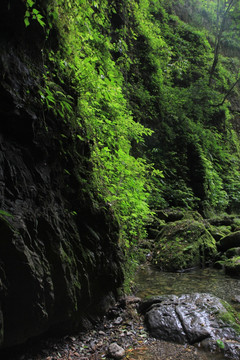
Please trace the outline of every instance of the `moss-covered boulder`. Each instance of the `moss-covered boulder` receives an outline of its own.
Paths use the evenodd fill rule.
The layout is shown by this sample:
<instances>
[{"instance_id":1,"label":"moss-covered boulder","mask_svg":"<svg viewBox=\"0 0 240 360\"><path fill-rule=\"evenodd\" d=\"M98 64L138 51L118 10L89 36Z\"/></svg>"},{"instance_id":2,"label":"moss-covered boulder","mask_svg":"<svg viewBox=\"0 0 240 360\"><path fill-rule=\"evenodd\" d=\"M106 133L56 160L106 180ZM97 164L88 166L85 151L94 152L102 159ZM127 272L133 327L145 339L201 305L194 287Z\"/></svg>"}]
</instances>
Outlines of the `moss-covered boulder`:
<instances>
[{"instance_id":1,"label":"moss-covered boulder","mask_svg":"<svg viewBox=\"0 0 240 360\"><path fill-rule=\"evenodd\" d=\"M227 250L225 254L227 258L232 258L236 256L240 256L240 247L236 247L238 248L232 248L228 250Z\"/></svg>"},{"instance_id":2,"label":"moss-covered boulder","mask_svg":"<svg viewBox=\"0 0 240 360\"><path fill-rule=\"evenodd\" d=\"M222 237L218 243L218 247L221 252L225 252L229 249L236 247L240 247L240 231L236 231L236 232L231 233L226 236Z\"/></svg>"},{"instance_id":3,"label":"moss-covered boulder","mask_svg":"<svg viewBox=\"0 0 240 360\"><path fill-rule=\"evenodd\" d=\"M204 265L213 261L217 253L216 244L215 240L206 228L203 222L192 220L182 220L167 224L161 231L155 242L155 248L153 254L153 263L161 269L164 270L171 271L182 270L197 266Z\"/></svg>"},{"instance_id":4,"label":"moss-covered boulder","mask_svg":"<svg viewBox=\"0 0 240 360\"><path fill-rule=\"evenodd\" d=\"M201 215L196 211L184 209L172 208L167 208L169 209L157 210L155 211L156 215L157 218L166 222L166 223L173 222L181 220L192 219L198 221L202 221L203 219Z\"/></svg>"},{"instance_id":5,"label":"moss-covered boulder","mask_svg":"<svg viewBox=\"0 0 240 360\"><path fill-rule=\"evenodd\" d=\"M233 258L229 259L226 260L222 262L222 264L224 267L226 274L237 276L240 276L240 256L234 256Z\"/></svg>"},{"instance_id":6,"label":"moss-covered boulder","mask_svg":"<svg viewBox=\"0 0 240 360\"><path fill-rule=\"evenodd\" d=\"M214 238L217 242L221 240L221 238L222 238L227 235L231 233L231 227L229 226L223 226L225 225L219 226L214 226L209 224L209 226L207 226L207 228L210 233Z\"/></svg>"},{"instance_id":7,"label":"moss-covered boulder","mask_svg":"<svg viewBox=\"0 0 240 360\"><path fill-rule=\"evenodd\" d=\"M219 227L220 226L230 226L234 224L235 220L235 216L233 215L222 215L224 216L219 216L208 219L208 222L212 225Z\"/></svg>"}]
</instances>

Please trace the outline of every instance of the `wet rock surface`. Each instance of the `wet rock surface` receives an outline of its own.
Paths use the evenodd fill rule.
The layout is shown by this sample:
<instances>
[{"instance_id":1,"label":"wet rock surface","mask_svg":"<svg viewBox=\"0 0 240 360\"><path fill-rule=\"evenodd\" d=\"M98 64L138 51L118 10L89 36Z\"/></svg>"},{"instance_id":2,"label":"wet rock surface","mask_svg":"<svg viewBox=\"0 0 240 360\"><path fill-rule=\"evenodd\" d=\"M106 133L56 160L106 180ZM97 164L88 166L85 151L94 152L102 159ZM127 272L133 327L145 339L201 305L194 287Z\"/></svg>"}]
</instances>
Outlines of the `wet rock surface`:
<instances>
[{"instance_id":1,"label":"wet rock surface","mask_svg":"<svg viewBox=\"0 0 240 360\"><path fill-rule=\"evenodd\" d=\"M178 296L172 295L160 296L144 301L140 306L140 311L145 314L146 324L152 336L161 339L181 343L198 344L214 352L219 346L223 348L227 356L231 358L239 359L240 353L239 318L234 318L228 305L223 304L221 300L216 297L209 294L202 294L197 293Z\"/></svg>"}]
</instances>

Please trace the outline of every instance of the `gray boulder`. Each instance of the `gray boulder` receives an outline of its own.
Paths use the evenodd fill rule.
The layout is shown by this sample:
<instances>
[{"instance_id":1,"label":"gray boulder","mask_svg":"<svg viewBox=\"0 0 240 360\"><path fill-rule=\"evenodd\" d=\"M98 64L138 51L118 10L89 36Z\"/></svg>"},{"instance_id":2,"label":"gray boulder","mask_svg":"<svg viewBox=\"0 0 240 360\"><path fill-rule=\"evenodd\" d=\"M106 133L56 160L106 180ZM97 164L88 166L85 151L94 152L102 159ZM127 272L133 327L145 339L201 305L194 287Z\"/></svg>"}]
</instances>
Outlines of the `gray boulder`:
<instances>
[{"instance_id":1,"label":"gray boulder","mask_svg":"<svg viewBox=\"0 0 240 360\"><path fill-rule=\"evenodd\" d=\"M239 315L237 315L229 304L210 294L202 294L197 293L178 296L172 295L161 296L146 300L140 306L140 311L144 313L147 327L152 336L161 339L181 343L197 344L206 347L210 350L213 351L221 347L227 355L236 359L240 359L240 334Z\"/></svg>"}]
</instances>

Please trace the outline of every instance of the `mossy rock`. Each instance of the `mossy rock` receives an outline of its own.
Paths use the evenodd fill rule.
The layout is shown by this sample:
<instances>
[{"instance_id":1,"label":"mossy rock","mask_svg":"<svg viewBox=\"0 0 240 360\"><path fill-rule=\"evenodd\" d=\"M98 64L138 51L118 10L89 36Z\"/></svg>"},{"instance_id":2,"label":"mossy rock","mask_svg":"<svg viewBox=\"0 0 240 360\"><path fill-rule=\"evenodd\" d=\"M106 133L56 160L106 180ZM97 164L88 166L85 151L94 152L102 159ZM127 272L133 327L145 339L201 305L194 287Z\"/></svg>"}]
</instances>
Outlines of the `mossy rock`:
<instances>
[{"instance_id":1,"label":"mossy rock","mask_svg":"<svg viewBox=\"0 0 240 360\"><path fill-rule=\"evenodd\" d=\"M207 228L208 230L217 242L222 238L230 233L231 233L231 228L230 226L226 226L222 225L223 226L217 226L209 225Z\"/></svg>"},{"instance_id":2,"label":"mossy rock","mask_svg":"<svg viewBox=\"0 0 240 360\"><path fill-rule=\"evenodd\" d=\"M228 259L232 258L236 256L240 256L240 247L235 247L237 248L232 248L227 250L225 254Z\"/></svg>"},{"instance_id":3,"label":"mossy rock","mask_svg":"<svg viewBox=\"0 0 240 360\"><path fill-rule=\"evenodd\" d=\"M240 313L233 308L229 303L223 300L221 300L221 302L225 308L226 310L227 311L220 312L217 314L216 314L219 319L223 321L226 325L230 325L234 330L239 337L240 333Z\"/></svg>"},{"instance_id":4,"label":"mossy rock","mask_svg":"<svg viewBox=\"0 0 240 360\"><path fill-rule=\"evenodd\" d=\"M240 219L239 217L235 217L234 220L234 221L231 227L232 231L235 232L240 230Z\"/></svg>"},{"instance_id":5,"label":"mossy rock","mask_svg":"<svg viewBox=\"0 0 240 360\"><path fill-rule=\"evenodd\" d=\"M238 231L229 234L220 239L220 240L218 243L218 247L221 252L225 252L229 249L236 247L240 247L240 231Z\"/></svg>"},{"instance_id":6,"label":"mossy rock","mask_svg":"<svg viewBox=\"0 0 240 360\"><path fill-rule=\"evenodd\" d=\"M234 258L228 259L223 262L222 263L225 269L225 273L229 275L240 276L240 256L236 256L232 257Z\"/></svg>"},{"instance_id":7,"label":"mossy rock","mask_svg":"<svg viewBox=\"0 0 240 360\"><path fill-rule=\"evenodd\" d=\"M139 309L145 316L146 325L148 330L153 337L160 339L184 344L189 343L209 350L212 352L218 352L220 346L223 349L228 359L240 359L240 317L230 304L210 294L204 293L194 293L192 294L183 294L179 296L174 295L156 296L140 303Z\"/></svg>"},{"instance_id":8,"label":"mossy rock","mask_svg":"<svg viewBox=\"0 0 240 360\"><path fill-rule=\"evenodd\" d=\"M162 220L166 222L173 222L178 221L183 219L184 215L184 211L180 209L164 209L162 210L157 210L155 211L156 215L159 220Z\"/></svg>"},{"instance_id":9,"label":"mossy rock","mask_svg":"<svg viewBox=\"0 0 240 360\"><path fill-rule=\"evenodd\" d=\"M211 225L219 227L220 226L232 226L230 225L234 224L236 216L234 215L222 215L224 216L219 216L212 218L208 219L208 221Z\"/></svg>"},{"instance_id":10,"label":"mossy rock","mask_svg":"<svg viewBox=\"0 0 240 360\"><path fill-rule=\"evenodd\" d=\"M179 209L169 208L171 209L156 210L155 212L158 219L163 220L167 223L172 222L183 220L192 219L198 221L202 221L203 219L201 215L196 211L190 210Z\"/></svg>"},{"instance_id":11,"label":"mossy rock","mask_svg":"<svg viewBox=\"0 0 240 360\"><path fill-rule=\"evenodd\" d=\"M182 270L211 263L217 255L216 242L205 226L203 222L192 220L182 220L176 222L167 224L162 230L155 242L155 249L154 249L152 262L158 267L163 270L171 271Z\"/></svg>"}]
</instances>

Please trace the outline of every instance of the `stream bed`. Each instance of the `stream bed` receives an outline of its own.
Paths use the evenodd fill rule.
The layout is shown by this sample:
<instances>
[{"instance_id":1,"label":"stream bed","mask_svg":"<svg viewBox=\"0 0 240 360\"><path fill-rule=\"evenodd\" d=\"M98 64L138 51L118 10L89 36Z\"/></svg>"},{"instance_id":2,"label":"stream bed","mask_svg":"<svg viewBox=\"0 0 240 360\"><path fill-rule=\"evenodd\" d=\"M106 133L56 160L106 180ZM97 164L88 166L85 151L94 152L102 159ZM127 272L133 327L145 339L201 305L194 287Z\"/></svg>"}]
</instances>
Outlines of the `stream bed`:
<instances>
[{"instance_id":1,"label":"stream bed","mask_svg":"<svg viewBox=\"0 0 240 360\"><path fill-rule=\"evenodd\" d=\"M175 273L159 271L153 267L147 266L141 266L135 277L136 286L135 295L143 299L150 296L173 294L177 295L197 292L202 293L210 293L230 303L238 311L240 311L240 304L235 303L233 300L234 296L240 295L240 279L226 276L223 271L211 268L199 269L194 269L190 271ZM161 349L158 349L159 345L157 344L143 349L137 349L132 352L130 359L139 360L154 360L158 358L157 354L160 355ZM185 350L182 345L172 344L169 343L166 347L164 357L159 357L159 358L172 359L181 359L178 357L174 356L174 347L179 354ZM213 354L196 349L196 359L217 360L221 360L225 358L222 353L217 354ZM186 356L188 350L192 352L191 359L195 359L194 350L186 348ZM159 346L164 347L164 342Z\"/></svg>"},{"instance_id":2,"label":"stream bed","mask_svg":"<svg viewBox=\"0 0 240 360\"><path fill-rule=\"evenodd\" d=\"M142 266L137 273L135 278L136 284L136 296L143 298L149 296L173 294L178 295L197 292L202 293L210 293L234 305L232 302L233 297L237 295L240 296L240 279L228 276L224 274L223 270L213 269L214 268L196 269L189 271L175 273L159 271L153 267L147 266ZM239 304L235 306L239 306Z\"/></svg>"}]
</instances>

